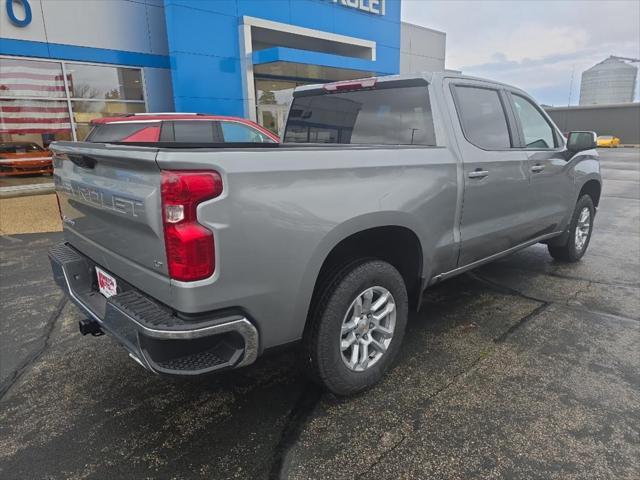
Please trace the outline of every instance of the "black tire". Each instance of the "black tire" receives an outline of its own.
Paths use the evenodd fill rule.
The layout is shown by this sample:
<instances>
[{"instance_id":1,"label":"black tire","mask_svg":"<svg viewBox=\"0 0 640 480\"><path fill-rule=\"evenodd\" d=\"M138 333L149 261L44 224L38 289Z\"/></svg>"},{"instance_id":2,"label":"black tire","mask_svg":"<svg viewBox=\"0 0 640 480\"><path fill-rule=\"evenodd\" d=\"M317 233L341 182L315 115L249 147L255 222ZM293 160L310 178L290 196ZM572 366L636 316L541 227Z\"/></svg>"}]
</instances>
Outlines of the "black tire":
<instances>
[{"instance_id":1,"label":"black tire","mask_svg":"<svg viewBox=\"0 0 640 480\"><path fill-rule=\"evenodd\" d=\"M556 260L564 262L577 262L583 257L588 248L593 228L595 213L595 208L592 200L590 196L585 194L579 199L577 203L569 225L568 237L567 242L563 245L548 245L548 250L551 256ZM576 231L581 213L585 208L589 208L590 221L588 233L585 241L581 248L578 248L576 238Z\"/></svg>"},{"instance_id":2,"label":"black tire","mask_svg":"<svg viewBox=\"0 0 640 480\"><path fill-rule=\"evenodd\" d=\"M362 391L377 383L390 368L397 356L403 338L408 316L408 298L405 283L399 272L389 263L378 260L362 260L347 265L332 276L321 293L309 320L305 335L305 348L311 374L313 379L335 394L342 396L351 395ZM356 371L349 369L343 360L340 345L342 324L345 317L355 299L364 291L372 287L382 287L390 292L395 302L395 329L389 345L376 363L362 371Z\"/></svg>"}]
</instances>

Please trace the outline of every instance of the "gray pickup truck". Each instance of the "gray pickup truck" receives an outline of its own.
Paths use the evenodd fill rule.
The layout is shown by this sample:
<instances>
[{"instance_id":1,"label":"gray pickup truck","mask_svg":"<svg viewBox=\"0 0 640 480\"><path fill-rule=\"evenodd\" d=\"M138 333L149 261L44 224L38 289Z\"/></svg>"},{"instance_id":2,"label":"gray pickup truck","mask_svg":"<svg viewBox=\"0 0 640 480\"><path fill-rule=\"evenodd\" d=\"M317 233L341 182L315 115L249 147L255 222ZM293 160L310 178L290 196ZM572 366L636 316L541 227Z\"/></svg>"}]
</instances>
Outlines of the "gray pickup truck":
<instances>
[{"instance_id":1,"label":"gray pickup truck","mask_svg":"<svg viewBox=\"0 0 640 480\"><path fill-rule=\"evenodd\" d=\"M282 144L211 144L199 141L195 132L207 129L194 123L193 143L111 144L58 142L53 145L56 189L64 225L65 242L49 251L55 279L88 318L80 322L82 334L112 334L138 363L152 372L173 375L197 375L251 364L267 350L289 344L301 344L312 376L336 394L345 395L361 391L381 379L399 353L409 310L419 308L423 291L429 286L536 243L546 243L550 254L559 261L577 262L587 249L602 188L594 132L572 132L566 140L544 111L523 91L500 83L443 73L412 76L395 76L300 87L294 93Z\"/></svg>"}]
</instances>

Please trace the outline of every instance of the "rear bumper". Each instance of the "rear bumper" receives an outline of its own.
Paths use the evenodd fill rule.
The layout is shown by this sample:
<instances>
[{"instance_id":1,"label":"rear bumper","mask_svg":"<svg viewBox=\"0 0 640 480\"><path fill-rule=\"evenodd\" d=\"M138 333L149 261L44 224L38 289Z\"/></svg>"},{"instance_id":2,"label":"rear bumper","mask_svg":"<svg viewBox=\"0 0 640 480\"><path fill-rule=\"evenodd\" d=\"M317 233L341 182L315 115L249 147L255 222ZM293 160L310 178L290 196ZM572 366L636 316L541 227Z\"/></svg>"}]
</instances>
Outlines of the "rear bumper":
<instances>
[{"instance_id":1,"label":"rear bumper","mask_svg":"<svg viewBox=\"0 0 640 480\"><path fill-rule=\"evenodd\" d=\"M66 244L60 244L50 249L49 254L55 281L76 305L105 331L115 337L138 363L156 373L176 375L197 375L224 369L241 367L253 363L258 355L258 332L254 325L241 314L229 313L214 314L194 321L182 319L168 308L118 279L123 291L108 299L99 293L95 285L95 263Z\"/></svg>"}]
</instances>

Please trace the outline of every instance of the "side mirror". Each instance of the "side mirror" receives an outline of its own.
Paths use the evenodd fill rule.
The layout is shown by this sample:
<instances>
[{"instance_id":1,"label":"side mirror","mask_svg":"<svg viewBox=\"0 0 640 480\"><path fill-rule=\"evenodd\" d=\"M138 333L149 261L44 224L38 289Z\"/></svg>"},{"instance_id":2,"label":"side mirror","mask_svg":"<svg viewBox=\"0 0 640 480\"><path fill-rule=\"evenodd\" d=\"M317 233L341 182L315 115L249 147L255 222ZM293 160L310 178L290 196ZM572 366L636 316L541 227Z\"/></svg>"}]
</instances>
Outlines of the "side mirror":
<instances>
[{"instance_id":1,"label":"side mirror","mask_svg":"<svg viewBox=\"0 0 640 480\"><path fill-rule=\"evenodd\" d=\"M568 134L567 146L567 150L572 153L576 153L587 150L595 149L597 145L597 136L595 132L589 131L573 131Z\"/></svg>"}]
</instances>

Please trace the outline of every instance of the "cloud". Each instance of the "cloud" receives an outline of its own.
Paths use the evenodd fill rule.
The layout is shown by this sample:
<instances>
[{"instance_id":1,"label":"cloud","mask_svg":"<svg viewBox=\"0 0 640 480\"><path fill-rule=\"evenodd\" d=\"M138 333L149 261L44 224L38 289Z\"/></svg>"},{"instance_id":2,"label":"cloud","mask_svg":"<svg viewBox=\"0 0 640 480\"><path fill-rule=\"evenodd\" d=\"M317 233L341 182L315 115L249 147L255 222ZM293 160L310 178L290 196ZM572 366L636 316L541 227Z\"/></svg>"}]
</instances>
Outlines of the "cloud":
<instances>
[{"instance_id":1,"label":"cloud","mask_svg":"<svg viewBox=\"0 0 640 480\"><path fill-rule=\"evenodd\" d=\"M447 32L447 67L516 85L532 93L542 102L552 104L566 104L571 90L572 103L578 103L581 72L612 54L640 58L640 2L636 1L476 1L463 0L457 1L403 0L403 20L441 30Z\"/></svg>"}]
</instances>

